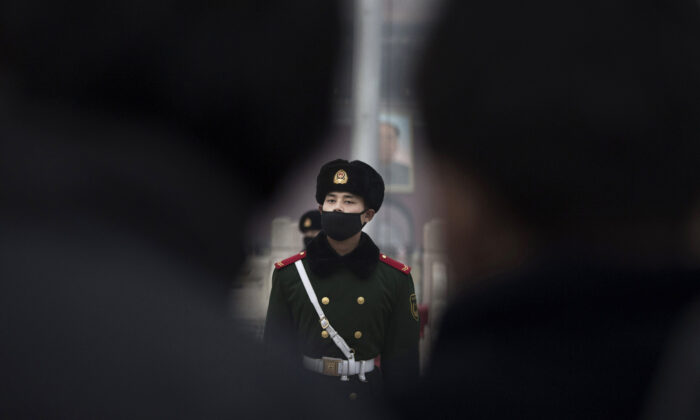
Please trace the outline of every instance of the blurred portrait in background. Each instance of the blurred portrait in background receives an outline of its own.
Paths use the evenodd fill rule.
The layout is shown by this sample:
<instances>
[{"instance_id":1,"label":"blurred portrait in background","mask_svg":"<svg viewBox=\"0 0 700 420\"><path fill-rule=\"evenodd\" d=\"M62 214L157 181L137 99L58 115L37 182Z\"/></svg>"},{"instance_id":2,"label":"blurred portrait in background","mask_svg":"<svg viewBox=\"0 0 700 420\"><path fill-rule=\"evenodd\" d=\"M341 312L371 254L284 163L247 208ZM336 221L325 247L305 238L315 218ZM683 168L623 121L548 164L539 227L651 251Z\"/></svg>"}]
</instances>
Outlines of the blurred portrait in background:
<instances>
[{"instance_id":1,"label":"blurred portrait in background","mask_svg":"<svg viewBox=\"0 0 700 420\"><path fill-rule=\"evenodd\" d=\"M379 163L378 169L386 179L387 192L394 193L408 193L413 192L414 185L413 152L411 121L410 117L404 114L384 112L379 115L378 157Z\"/></svg>"}]
</instances>

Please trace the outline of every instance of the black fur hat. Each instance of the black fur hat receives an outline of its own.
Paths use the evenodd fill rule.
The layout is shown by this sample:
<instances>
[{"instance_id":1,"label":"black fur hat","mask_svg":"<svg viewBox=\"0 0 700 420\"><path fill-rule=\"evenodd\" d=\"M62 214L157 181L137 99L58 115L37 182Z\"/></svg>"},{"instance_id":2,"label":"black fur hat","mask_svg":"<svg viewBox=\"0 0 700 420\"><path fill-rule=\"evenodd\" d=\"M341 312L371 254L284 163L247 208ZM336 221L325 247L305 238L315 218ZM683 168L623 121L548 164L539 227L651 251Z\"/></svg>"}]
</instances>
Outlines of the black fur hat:
<instances>
[{"instance_id":1,"label":"black fur hat","mask_svg":"<svg viewBox=\"0 0 700 420\"><path fill-rule=\"evenodd\" d=\"M314 209L308 211L301 216L299 223L299 228L300 232L304 233L310 230L322 230L321 221L321 215L318 209Z\"/></svg>"},{"instance_id":2,"label":"black fur hat","mask_svg":"<svg viewBox=\"0 0 700 420\"><path fill-rule=\"evenodd\" d=\"M351 162L342 159L338 159L327 163L322 167L317 178L316 195L317 202L322 205L327 194L332 191L347 192L357 195L363 198L367 209L372 209L378 211L383 201L385 187L384 182L380 174L370 166L361 161L357 160Z\"/></svg>"}]
</instances>

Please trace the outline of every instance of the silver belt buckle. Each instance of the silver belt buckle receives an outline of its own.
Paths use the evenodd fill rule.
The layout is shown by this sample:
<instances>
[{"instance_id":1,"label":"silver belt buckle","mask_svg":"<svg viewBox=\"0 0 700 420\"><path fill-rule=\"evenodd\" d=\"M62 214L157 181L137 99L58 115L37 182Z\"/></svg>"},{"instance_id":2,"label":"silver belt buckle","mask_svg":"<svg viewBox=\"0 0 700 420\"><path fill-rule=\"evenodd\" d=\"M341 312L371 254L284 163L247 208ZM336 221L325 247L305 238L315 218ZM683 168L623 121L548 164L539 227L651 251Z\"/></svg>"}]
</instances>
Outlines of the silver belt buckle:
<instances>
[{"instance_id":1,"label":"silver belt buckle","mask_svg":"<svg viewBox=\"0 0 700 420\"><path fill-rule=\"evenodd\" d=\"M322 357L323 365L323 374L330 376L340 376L340 366L342 362L342 359L326 357Z\"/></svg>"},{"instance_id":2,"label":"silver belt buckle","mask_svg":"<svg viewBox=\"0 0 700 420\"><path fill-rule=\"evenodd\" d=\"M324 330L328 328L330 325L330 324L327 318L324 315L324 317L320 319L320 322L321 326Z\"/></svg>"}]
</instances>

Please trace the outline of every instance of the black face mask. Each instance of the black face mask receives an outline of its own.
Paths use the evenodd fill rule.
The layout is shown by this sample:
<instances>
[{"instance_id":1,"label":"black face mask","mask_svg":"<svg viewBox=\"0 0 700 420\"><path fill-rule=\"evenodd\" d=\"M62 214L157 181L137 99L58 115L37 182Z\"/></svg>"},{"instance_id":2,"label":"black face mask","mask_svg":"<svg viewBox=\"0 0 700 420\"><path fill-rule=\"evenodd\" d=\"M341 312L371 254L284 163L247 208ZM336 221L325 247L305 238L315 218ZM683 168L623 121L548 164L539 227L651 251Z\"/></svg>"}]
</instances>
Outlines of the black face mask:
<instances>
[{"instance_id":1,"label":"black face mask","mask_svg":"<svg viewBox=\"0 0 700 420\"><path fill-rule=\"evenodd\" d=\"M303 237L304 249L308 248L308 247L310 243L314 238L315 237Z\"/></svg>"},{"instance_id":2,"label":"black face mask","mask_svg":"<svg viewBox=\"0 0 700 420\"><path fill-rule=\"evenodd\" d=\"M365 212L357 213L329 212L323 211L321 217L322 228L328 237L338 241L344 241L360 231L364 225L361 219L361 215Z\"/></svg>"}]
</instances>

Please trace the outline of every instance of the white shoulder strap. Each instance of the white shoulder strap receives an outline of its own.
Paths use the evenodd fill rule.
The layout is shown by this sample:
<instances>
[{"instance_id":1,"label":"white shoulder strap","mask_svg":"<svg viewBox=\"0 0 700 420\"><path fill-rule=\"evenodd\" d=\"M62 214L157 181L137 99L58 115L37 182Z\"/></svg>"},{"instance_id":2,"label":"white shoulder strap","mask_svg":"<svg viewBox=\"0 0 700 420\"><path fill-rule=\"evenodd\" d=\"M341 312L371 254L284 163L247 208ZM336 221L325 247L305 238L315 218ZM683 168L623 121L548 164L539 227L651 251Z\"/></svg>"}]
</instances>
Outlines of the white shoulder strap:
<instances>
[{"instance_id":1,"label":"white shoulder strap","mask_svg":"<svg viewBox=\"0 0 700 420\"><path fill-rule=\"evenodd\" d=\"M319 317L322 328L328 332L336 345L342 352L348 360L354 360L354 354L343 338L334 330L325 316L319 304L318 299L312 287L309 279L301 260L297 260L295 265L311 302L315 309Z\"/></svg>"}]
</instances>

